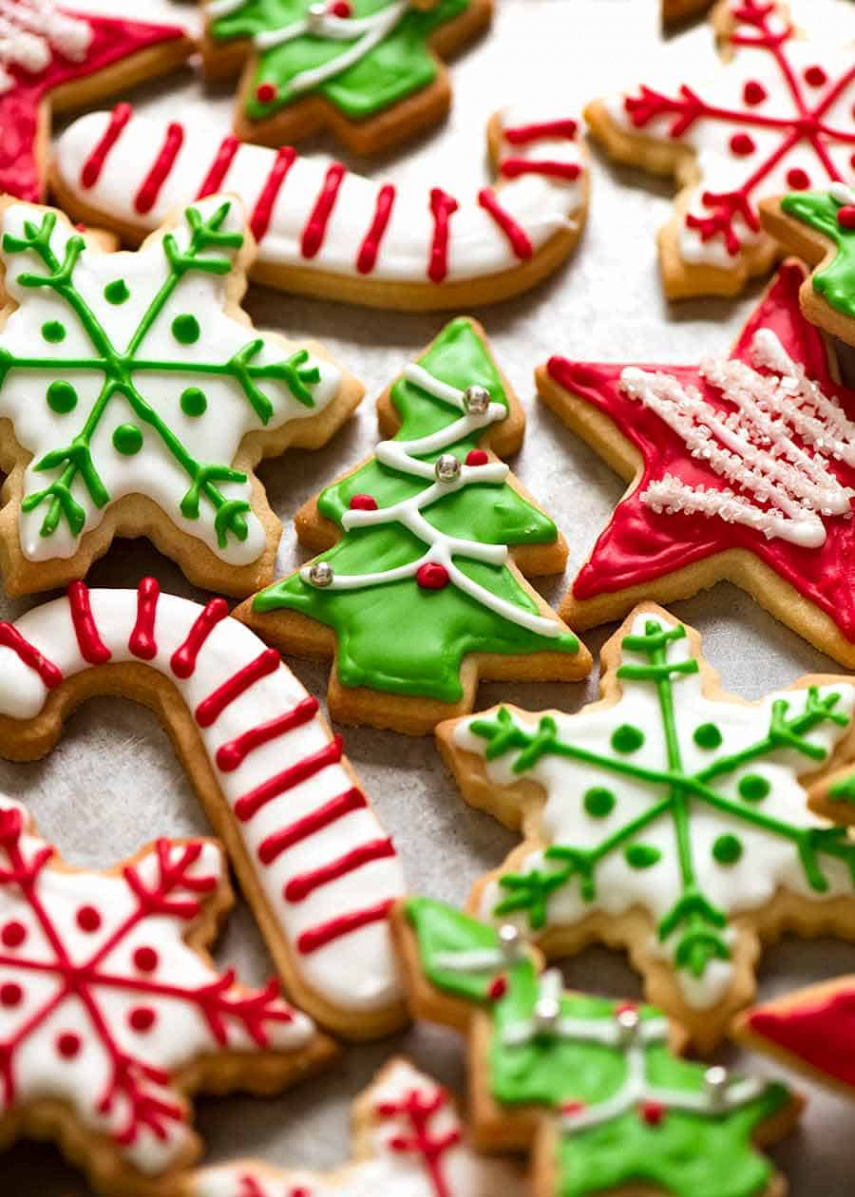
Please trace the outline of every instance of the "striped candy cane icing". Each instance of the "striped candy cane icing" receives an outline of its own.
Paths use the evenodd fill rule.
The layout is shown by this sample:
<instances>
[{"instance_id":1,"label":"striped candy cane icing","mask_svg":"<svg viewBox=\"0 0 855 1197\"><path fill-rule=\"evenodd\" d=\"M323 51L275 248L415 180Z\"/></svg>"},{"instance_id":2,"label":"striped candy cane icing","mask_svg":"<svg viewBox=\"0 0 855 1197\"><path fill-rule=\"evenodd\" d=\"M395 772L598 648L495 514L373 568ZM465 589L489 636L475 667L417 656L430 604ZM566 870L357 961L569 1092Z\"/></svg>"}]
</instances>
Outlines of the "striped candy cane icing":
<instances>
[{"instance_id":1,"label":"striped candy cane icing","mask_svg":"<svg viewBox=\"0 0 855 1197\"><path fill-rule=\"evenodd\" d=\"M24 722L43 712L51 692L89 668L128 662L144 663L174 683L197 730L218 787L239 829L244 860L235 862L240 873L256 883L272 916L279 943L269 945L278 961L284 947L290 969L310 995L300 994L309 1007L312 995L343 1016L382 1012L395 1006L401 995L386 919L391 903L405 892L402 870L393 846L346 766L340 736L332 737L318 714L318 705L278 657L249 630L229 617L225 601L216 598L206 606L161 593L155 579L147 578L134 590L89 590L82 582L73 584L66 597L31 610L14 625L0 622L0 715ZM21 730L13 726L0 742L18 743Z\"/></svg>"},{"instance_id":2,"label":"striped candy cane icing","mask_svg":"<svg viewBox=\"0 0 855 1197\"><path fill-rule=\"evenodd\" d=\"M373 182L323 158L301 156L290 146L276 151L240 142L230 134L223 137L200 121L190 127L138 115L125 103L111 112L90 113L77 121L58 139L55 167L65 196L140 230L154 229L175 206L220 189L242 196L259 249L258 268L299 267L322 273L392 283L421 284L428 290L442 283L481 279L531 262L556 233L574 228L584 209L586 172L574 120L567 118L523 122L504 114L501 126L501 153L496 168L501 188L484 187L473 197L457 198L441 188Z\"/></svg>"}]
</instances>

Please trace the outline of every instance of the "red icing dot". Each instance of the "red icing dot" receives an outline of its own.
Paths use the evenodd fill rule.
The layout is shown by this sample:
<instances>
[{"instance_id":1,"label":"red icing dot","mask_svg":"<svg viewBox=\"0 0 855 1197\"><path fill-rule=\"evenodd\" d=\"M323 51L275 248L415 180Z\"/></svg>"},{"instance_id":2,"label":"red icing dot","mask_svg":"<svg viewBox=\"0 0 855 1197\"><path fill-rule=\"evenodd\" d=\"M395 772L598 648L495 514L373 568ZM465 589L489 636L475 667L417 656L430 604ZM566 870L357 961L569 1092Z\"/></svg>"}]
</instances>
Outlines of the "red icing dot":
<instances>
[{"instance_id":1,"label":"red icing dot","mask_svg":"<svg viewBox=\"0 0 855 1197\"><path fill-rule=\"evenodd\" d=\"M489 459L488 455L484 450L474 449L467 454L465 461L468 466L482 466L488 463Z\"/></svg>"},{"instance_id":2,"label":"red icing dot","mask_svg":"<svg viewBox=\"0 0 855 1197\"><path fill-rule=\"evenodd\" d=\"M821 87L829 80L825 70L820 65L813 65L806 69L804 73L805 80L811 87Z\"/></svg>"},{"instance_id":3,"label":"red icing dot","mask_svg":"<svg viewBox=\"0 0 855 1197\"><path fill-rule=\"evenodd\" d=\"M639 1110L640 1118L648 1125L654 1127L660 1126L665 1117L666 1112L666 1108L661 1102L649 1100L641 1103Z\"/></svg>"},{"instance_id":4,"label":"red icing dot","mask_svg":"<svg viewBox=\"0 0 855 1197\"><path fill-rule=\"evenodd\" d=\"M101 916L97 909L91 906L82 906L77 913L76 920L79 928L86 933L93 933L100 928L102 921Z\"/></svg>"},{"instance_id":5,"label":"red icing dot","mask_svg":"<svg viewBox=\"0 0 855 1197\"><path fill-rule=\"evenodd\" d=\"M638 1010L638 1004L631 1001L626 1001L615 1007L615 1015L618 1016L624 1013L636 1013Z\"/></svg>"},{"instance_id":6,"label":"red icing dot","mask_svg":"<svg viewBox=\"0 0 855 1197\"><path fill-rule=\"evenodd\" d=\"M352 496L349 505L350 509L356 510L371 511L376 510L378 506L377 502L372 495L364 493L358 493Z\"/></svg>"},{"instance_id":7,"label":"red icing dot","mask_svg":"<svg viewBox=\"0 0 855 1197\"><path fill-rule=\"evenodd\" d=\"M278 96L278 89L275 84L268 82L259 84L256 90L256 97L259 102L263 104L268 104L274 102Z\"/></svg>"},{"instance_id":8,"label":"red icing dot","mask_svg":"<svg viewBox=\"0 0 855 1197\"><path fill-rule=\"evenodd\" d=\"M730 141L730 148L733 154L737 156L747 156L753 153L756 148L755 141L746 133L735 133Z\"/></svg>"},{"instance_id":9,"label":"red icing dot","mask_svg":"<svg viewBox=\"0 0 855 1197\"><path fill-rule=\"evenodd\" d=\"M66 1059L72 1059L78 1055L82 1045L81 1039L78 1034L71 1032L61 1033L57 1038L56 1043L56 1048L60 1056Z\"/></svg>"},{"instance_id":10,"label":"red icing dot","mask_svg":"<svg viewBox=\"0 0 855 1197\"><path fill-rule=\"evenodd\" d=\"M790 188L794 190L806 190L810 185L810 180L807 172L800 168L792 168L787 175L787 183Z\"/></svg>"},{"instance_id":11,"label":"red icing dot","mask_svg":"<svg viewBox=\"0 0 855 1197\"><path fill-rule=\"evenodd\" d=\"M837 217L838 224L843 228L851 230L855 228L855 205L844 205L838 210Z\"/></svg>"},{"instance_id":12,"label":"red icing dot","mask_svg":"<svg viewBox=\"0 0 855 1197\"><path fill-rule=\"evenodd\" d=\"M329 12L335 16L344 19L351 18L353 11L351 4L346 0L336 0L329 6Z\"/></svg>"},{"instance_id":13,"label":"red icing dot","mask_svg":"<svg viewBox=\"0 0 855 1197\"><path fill-rule=\"evenodd\" d=\"M133 958L134 965L138 971L146 973L150 973L154 972L158 964L158 956L155 950L150 947L139 947L134 953Z\"/></svg>"},{"instance_id":14,"label":"red icing dot","mask_svg":"<svg viewBox=\"0 0 855 1197\"><path fill-rule=\"evenodd\" d=\"M311 1197L311 1192L306 1186L298 1186L291 1189L286 1197Z\"/></svg>"},{"instance_id":15,"label":"red icing dot","mask_svg":"<svg viewBox=\"0 0 855 1197\"><path fill-rule=\"evenodd\" d=\"M850 158L850 164L855 170L855 153L853 153Z\"/></svg>"},{"instance_id":16,"label":"red icing dot","mask_svg":"<svg viewBox=\"0 0 855 1197\"><path fill-rule=\"evenodd\" d=\"M448 572L444 566L435 562L429 562L420 566L416 574L416 580L419 587L429 590L441 590L449 583L450 579Z\"/></svg>"},{"instance_id":17,"label":"red icing dot","mask_svg":"<svg viewBox=\"0 0 855 1197\"><path fill-rule=\"evenodd\" d=\"M767 98L768 94L764 86L759 82L755 80L749 80L745 85L743 94L745 103L752 106L759 105Z\"/></svg>"},{"instance_id":18,"label":"red icing dot","mask_svg":"<svg viewBox=\"0 0 855 1197\"><path fill-rule=\"evenodd\" d=\"M128 1019L129 1024L132 1029L138 1033L146 1033L153 1027L156 1019L155 1011L150 1007L140 1006L131 1010Z\"/></svg>"},{"instance_id":19,"label":"red icing dot","mask_svg":"<svg viewBox=\"0 0 855 1197\"><path fill-rule=\"evenodd\" d=\"M8 948L15 948L20 946L26 938L27 932L23 924L16 920L12 920L3 927L0 937L4 946Z\"/></svg>"},{"instance_id":20,"label":"red icing dot","mask_svg":"<svg viewBox=\"0 0 855 1197\"><path fill-rule=\"evenodd\" d=\"M10 1008L19 1005L23 998L23 991L20 985L10 982L0 986L0 1003L3 1007Z\"/></svg>"},{"instance_id":21,"label":"red icing dot","mask_svg":"<svg viewBox=\"0 0 855 1197\"><path fill-rule=\"evenodd\" d=\"M502 998L507 991L507 981L505 977L500 975L494 979L489 988L488 995L491 1000L496 1001Z\"/></svg>"},{"instance_id":22,"label":"red icing dot","mask_svg":"<svg viewBox=\"0 0 855 1197\"><path fill-rule=\"evenodd\" d=\"M586 1108L585 1103L577 1100L570 1100L565 1102L561 1106L561 1110L562 1114L571 1116L581 1114Z\"/></svg>"}]
</instances>

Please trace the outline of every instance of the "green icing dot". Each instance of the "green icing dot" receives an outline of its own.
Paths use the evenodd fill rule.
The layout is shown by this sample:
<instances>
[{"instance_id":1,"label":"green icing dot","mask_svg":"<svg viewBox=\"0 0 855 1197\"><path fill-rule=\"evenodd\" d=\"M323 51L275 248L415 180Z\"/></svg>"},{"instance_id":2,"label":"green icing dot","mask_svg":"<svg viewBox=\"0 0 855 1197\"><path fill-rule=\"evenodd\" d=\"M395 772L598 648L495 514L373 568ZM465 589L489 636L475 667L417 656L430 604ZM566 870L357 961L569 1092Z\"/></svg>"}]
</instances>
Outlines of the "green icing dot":
<instances>
[{"instance_id":1,"label":"green icing dot","mask_svg":"<svg viewBox=\"0 0 855 1197\"><path fill-rule=\"evenodd\" d=\"M743 853L742 842L733 834L723 834L716 839L713 845L712 852L714 858L720 865L732 865L738 862Z\"/></svg>"},{"instance_id":2,"label":"green icing dot","mask_svg":"<svg viewBox=\"0 0 855 1197\"><path fill-rule=\"evenodd\" d=\"M738 792L743 799L748 802L759 802L764 800L769 794L771 787L770 783L763 777L757 774L748 774L739 781Z\"/></svg>"},{"instance_id":3,"label":"green icing dot","mask_svg":"<svg viewBox=\"0 0 855 1197\"><path fill-rule=\"evenodd\" d=\"M637 751L644 744L644 735L640 729L628 724L622 724L613 734L611 740L612 747L619 752L627 754Z\"/></svg>"},{"instance_id":4,"label":"green icing dot","mask_svg":"<svg viewBox=\"0 0 855 1197\"><path fill-rule=\"evenodd\" d=\"M130 296L130 292L124 279L117 279L110 283L105 287L104 294L106 301L115 306L119 306L125 303Z\"/></svg>"},{"instance_id":5,"label":"green icing dot","mask_svg":"<svg viewBox=\"0 0 855 1197\"><path fill-rule=\"evenodd\" d=\"M718 748L722 743L723 738L721 732L716 724L712 723L706 723L698 726L693 734L693 738L696 745L700 748L710 750Z\"/></svg>"},{"instance_id":6,"label":"green icing dot","mask_svg":"<svg viewBox=\"0 0 855 1197\"><path fill-rule=\"evenodd\" d=\"M185 345L193 344L198 341L201 331L197 318L191 314L182 314L174 319L171 327L173 335L178 342Z\"/></svg>"},{"instance_id":7,"label":"green icing dot","mask_svg":"<svg viewBox=\"0 0 855 1197\"><path fill-rule=\"evenodd\" d=\"M586 813L595 818L604 818L612 812L616 802L614 794L608 789L601 787L593 787L584 794L583 802Z\"/></svg>"},{"instance_id":8,"label":"green icing dot","mask_svg":"<svg viewBox=\"0 0 855 1197\"><path fill-rule=\"evenodd\" d=\"M190 387L185 389L180 398L180 404L182 412L189 417L199 417L203 415L207 409L208 404L207 399L203 391L196 387Z\"/></svg>"},{"instance_id":9,"label":"green icing dot","mask_svg":"<svg viewBox=\"0 0 855 1197\"><path fill-rule=\"evenodd\" d=\"M640 870L649 868L658 863L663 854L656 848L648 845L635 844L627 848L625 852L625 859L631 868Z\"/></svg>"},{"instance_id":10,"label":"green icing dot","mask_svg":"<svg viewBox=\"0 0 855 1197\"><path fill-rule=\"evenodd\" d=\"M59 321L48 321L42 325L42 335L45 340L50 343L55 344L63 342L67 336L65 326Z\"/></svg>"},{"instance_id":11,"label":"green icing dot","mask_svg":"<svg viewBox=\"0 0 855 1197\"><path fill-rule=\"evenodd\" d=\"M76 390L70 383L59 380L52 382L48 388L46 397L48 405L55 414L66 414L72 411L77 405L78 397Z\"/></svg>"},{"instance_id":12,"label":"green icing dot","mask_svg":"<svg viewBox=\"0 0 855 1197\"><path fill-rule=\"evenodd\" d=\"M124 424L117 427L113 434L113 444L116 451L124 456L133 456L139 452L143 444L143 435L139 428L132 424Z\"/></svg>"}]
</instances>

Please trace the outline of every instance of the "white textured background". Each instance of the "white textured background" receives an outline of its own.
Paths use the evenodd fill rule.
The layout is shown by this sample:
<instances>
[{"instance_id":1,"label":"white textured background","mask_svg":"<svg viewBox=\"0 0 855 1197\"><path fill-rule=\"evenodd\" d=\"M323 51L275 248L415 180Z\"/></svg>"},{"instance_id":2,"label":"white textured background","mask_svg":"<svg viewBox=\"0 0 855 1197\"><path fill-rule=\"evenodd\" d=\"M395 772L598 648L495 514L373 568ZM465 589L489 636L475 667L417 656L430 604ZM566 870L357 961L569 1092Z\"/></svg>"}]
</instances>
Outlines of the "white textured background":
<instances>
[{"instance_id":1,"label":"white textured background","mask_svg":"<svg viewBox=\"0 0 855 1197\"><path fill-rule=\"evenodd\" d=\"M589 359L696 361L702 351L725 351L762 288L741 302L698 301L669 308L659 289L653 236L669 212L671 185L610 164L595 153L590 224L575 261L533 294L476 314L484 321L497 355L530 414L526 445L513 465L519 476L559 523L571 546L570 568L543 591L557 602L623 491L617 477L533 399L532 369L554 351ZM659 33L658 0L498 0L494 29L454 65L455 110L444 128L380 162L352 163L355 169L464 190L484 180L484 123L494 108L543 95L547 115L574 114L588 99L642 80L655 84L663 69L693 82L717 67L710 35L703 23L667 41ZM60 745L44 763L0 766L0 787L29 803L45 833L74 865L109 866L158 834L204 833L207 829L195 798L155 718L135 705L98 700L74 716ZM460 903L478 874L498 864L515 840L489 818L465 807L428 740L409 741L389 733L347 729L346 749L404 857L412 890ZM283 574L301 560L290 521L300 503L370 451L377 438L372 399L441 327L442 317L370 312L252 289L246 303L258 325L321 339L367 386L368 397L356 418L324 452L267 463L261 473L285 528L280 564ZM347 1050L333 1073L273 1100L198 1099L198 1128L208 1144L207 1161L252 1154L273 1162L328 1169L347 1157L348 1104L391 1052L403 1049L449 1084L462 1085L462 1058L458 1036L422 1027L387 1043ZM729 688L750 697L832 664L730 586L722 585L674 610L705 633L707 653ZM812 1097L801 1131L773 1153L797 1197L843 1197L855 1188L855 1106L804 1085ZM763 996L855 969L855 948L828 941L786 942L766 953L760 973ZM5 1197L79 1197L87 1190L51 1148L22 1144L0 1160L0 1193ZM189 121L200 107L228 128L231 109L230 89L205 90L192 68L132 97L139 106ZM91 571L91 585L134 586L143 573L154 572L166 590L197 597L176 568L143 542L121 542ZM617 954L593 949L567 964L570 984L618 996L639 996L638 980ZM239 966L248 980L266 979L271 966L247 910L239 906L220 945L218 960ZM586 685L482 687L479 706L507 699L535 709L553 704L575 710L595 694L596 679ZM195 22L195 5L167 0L88 0L88 10ZM855 38L855 5L843 0L794 0L794 10L803 19L832 21L841 40ZM291 662L312 692L324 696L327 666ZM26 606L0 598L0 618L15 618ZM596 654L609 629L585 637ZM763 1060L739 1061L768 1072ZM331 142L317 148L339 153Z\"/></svg>"}]
</instances>

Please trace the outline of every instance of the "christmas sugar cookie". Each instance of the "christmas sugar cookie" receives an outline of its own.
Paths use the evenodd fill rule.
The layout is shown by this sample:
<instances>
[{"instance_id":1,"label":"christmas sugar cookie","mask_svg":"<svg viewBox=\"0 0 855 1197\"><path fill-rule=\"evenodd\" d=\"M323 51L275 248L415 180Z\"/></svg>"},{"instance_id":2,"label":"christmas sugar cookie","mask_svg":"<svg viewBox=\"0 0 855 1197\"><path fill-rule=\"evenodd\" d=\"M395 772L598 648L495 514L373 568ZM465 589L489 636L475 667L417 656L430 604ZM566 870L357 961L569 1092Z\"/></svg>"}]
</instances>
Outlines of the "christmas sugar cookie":
<instances>
[{"instance_id":1,"label":"christmas sugar cookie","mask_svg":"<svg viewBox=\"0 0 855 1197\"><path fill-rule=\"evenodd\" d=\"M442 61L486 27L492 15L492 0L211 0L205 0L206 27L201 47L205 71L212 79L228 79L243 71L238 94L234 128L239 139L277 147L328 128L350 151L361 154L382 151L437 123L449 109L452 91Z\"/></svg>"},{"instance_id":2,"label":"christmas sugar cookie","mask_svg":"<svg viewBox=\"0 0 855 1197\"><path fill-rule=\"evenodd\" d=\"M260 459L293 445L312 449L326 442L358 403L363 389L314 346L294 345L273 334L258 334L239 306L251 251L241 206L234 198L211 196L184 209L174 222L152 236L137 254L104 253L57 210L0 200L5 309L0 337L0 464L8 473L0 516L0 563L10 595L48 589L84 575L116 535L145 536L179 564L197 586L242 594L271 578L281 527L252 471Z\"/></svg>"},{"instance_id":3,"label":"christmas sugar cookie","mask_svg":"<svg viewBox=\"0 0 855 1197\"><path fill-rule=\"evenodd\" d=\"M662 13L663 21L667 24L677 23L699 14L710 7L712 0L662 0Z\"/></svg>"},{"instance_id":4,"label":"christmas sugar cookie","mask_svg":"<svg viewBox=\"0 0 855 1197\"><path fill-rule=\"evenodd\" d=\"M488 927L443 904L426 899L410 899L395 916L415 1012L428 1019L468 1030L473 1131L478 1145L494 1150L533 1149L532 1197L592 1197L596 1194L664 1193L677 1197L784 1197L786 1184L756 1148L780 1139L796 1122L802 1102L782 1085L732 1076L722 1067L709 1068L679 1058L685 1036L654 1008L564 991L559 971L539 974L537 963L514 926Z\"/></svg>"},{"instance_id":5,"label":"christmas sugar cookie","mask_svg":"<svg viewBox=\"0 0 855 1197\"><path fill-rule=\"evenodd\" d=\"M761 229L757 205L763 198L852 178L855 141L855 71L852 48L839 39L822 42L804 39L793 29L786 6L766 0L719 0L712 17L724 58L718 77L707 83L689 78L675 85L653 84L589 105L585 112L593 134L617 160L637 165L659 174L673 174L681 188L673 217L659 234L660 258L664 289L670 298L709 294L737 295L751 278L769 270L779 253L776 241Z\"/></svg>"},{"instance_id":6,"label":"christmas sugar cookie","mask_svg":"<svg viewBox=\"0 0 855 1197\"><path fill-rule=\"evenodd\" d=\"M855 939L855 843L846 832L808 809L805 787L855 754L855 684L844 678L813 675L752 705L723 693L703 657L699 635L650 603L636 610L603 649L601 700L573 716L555 711L536 714L504 706L441 726L438 743L468 802L491 812L509 827L522 829L524 841L498 870L476 884L472 908L487 917L529 930L549 955L575 953L592 940L627 948L652 1000L685 1026L698 1049L709 1052L723 1035L732 1016L752 999L759 945L787 928L805 934L832 933Z\"/></svg>"},{"instance_id":7,"label":"christmas sugar cookie","mask_svg":"<svg viewBox=\"0 0 855 1197\"><path fill-rule=\"evenodd\" d=\"M401 1058L390 1061L355 1103L353 1121L354 1161L326 1177L305 1171L279 1171L251 1161L224 1165L199 1172L190 1182L185 1197L294 1197L436 1197L528 1197L529 1185L516 1165L477 1155L466 1142L466 1132L449 1092Z\"/></svg>"},{"instance_id":8,"label":"christmas sugar cookie","mask_svg":"<svg viewBox=\"0 0 855 1197\"><path fill-rule=\"evenodd\" d=\"M65 10L56 6L53 0L1 0L0 5L0 129L4 130L0 152L0 191L36 203L44 198L46 163L52 112L84 106L179 67L194 53L194 43L179 26L148 23Z\"/></svg>"},{"instance_id":9,"label":"christmas sugar cookie","mask_svg":"<svg viewBox=\"0 0 855 1197\"><path fill-rule=\"evenodd\" d=\"M855 479L855 396L836 381L836 366L827 342L799 310L799 290L806 278L802 265L787 262L745 327L729 357L710 357L696 365L579 363L555 356L537 372L538 390L546 403L628 481L630 487L576 578L561 610L564 617L583 627L621 617L644 597L670 603L726 578L747 590L769 612L849 668L855 667L855 588L852 507Z\"/></svg>"},{"instance_id":10,"label":"christmas sugar cookie","mask_svg":"<svg viewBox=\"0 0 855 1197\"><path fill-rule=\"evenodd\" d=\"M222 598L204 606L162 593L150 577L135 590L88 590L82 582L73 584L67 597L32 609L14 624L0 623L0 755L13 760L35 760L48 753L61 736L63 721L85 699L97 694L125 695L151 708L163 723L216 831L222 839L289 994L323 1023L350 1039L386 1034L406 1019L386 913L406 889L394 845L371 808L345 755L340 736L332 736L317 705L273 650L231 617Z\"/></svg>"},{"instance_id":11,"label":"christmas sugar cookie","mask_svg":"<svg viewBox=\"0 0 855 1197\"><path fill-rule=\"evenodd\" d=\"M333 719L424 735L442 718L472 710L478 679L571 680L588 674L592 660L584 647L524 579L563 569L567 549L554 524L521 488L500 457L519 449L525 424L522 408L495 363L480 325L464 317L449 324L428 348L379 399L380 427L389 438L378 445L376 456L343 476L297 514L298 535L309 548L327 550L294 574L244 603L235 614L284 652L335 659L328 704Z\"/></svg>"},{"instance_id":12,"label":"christmas sugar cookie","mask_svg":"<svg viewBox=\"0 0 855 1197\"><path fill-rule=\"evenodd\" d=\"M201 1150L191 1127L186 1095L198 1089L221 1093L237 1088L268 1094L319 1069L336 1053L333 1043L318 1033L309 1019L279 998L276 983L252 992L239 985L233 970L217 973L207 951L232 901L224 855L213 840L158 840L128 861L102 873L71 869L37 833L22 806L0 795L0 1041L4 1047L0 1095L0 1145L25 1136L53 1140L86 1171L93 1186L107 1197L130 1193L151 1197L168 1190Z\"/></svg>"},{"instance_id":13,"label":"christmas sugar cookie","mask_svg":"<svg viewBox=\"0 0 855 1197\"><path fill-rule=\"evenodd\" d=\"M495 302L525 290L556 269L575 248L587 218L588 170L576 120L561 114L496 113L488 125L488 145L498 184L468 196L455 196L437 186L375 183L326 158L300 156L290 147L277 151L222 137L203 123L188 126L136 114L124 103L112 111L86 114L66 130L55 146L53 187L64 208L86 223L109 227L135 243L176 207L217 187L240 195L259 249L249 273L259 282L286 290L373 306L427 310ZM145 182L172 146L153 204Z\"/></svg>"}]
</instances>

